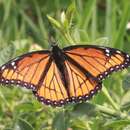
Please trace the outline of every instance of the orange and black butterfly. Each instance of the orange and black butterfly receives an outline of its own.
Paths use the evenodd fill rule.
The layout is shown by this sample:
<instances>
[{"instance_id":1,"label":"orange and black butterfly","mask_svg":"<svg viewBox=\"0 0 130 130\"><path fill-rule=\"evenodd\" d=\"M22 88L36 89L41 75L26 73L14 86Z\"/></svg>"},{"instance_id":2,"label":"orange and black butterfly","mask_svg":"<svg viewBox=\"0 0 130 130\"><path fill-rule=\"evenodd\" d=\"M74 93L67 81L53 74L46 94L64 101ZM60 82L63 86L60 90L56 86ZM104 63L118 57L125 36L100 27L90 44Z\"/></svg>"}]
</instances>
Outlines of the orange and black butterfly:
<instances>
[{"instance_id":1,"label":"orange and black butterfly","mask_svg":"<svg viewBox=\"0 0 130 130\"><path fill-rule=\"evenodd\" d=\"M111 48L91 45L79 45L71 46L60 49L57 45L53 43L51 49L52 50L45 50L28 53L18 57L12 60L0 67L0 83L5 84L14 84L22 86L32 90L37 99L43 103L48 105L57 106L61 106L70 102L75 102L84 101L90 99L97 91L101 89L102 83L102 79L103 79L114 71L128 67L130 64L130 56L127 54L119 50Z\"/></svg>"}]
</instances>

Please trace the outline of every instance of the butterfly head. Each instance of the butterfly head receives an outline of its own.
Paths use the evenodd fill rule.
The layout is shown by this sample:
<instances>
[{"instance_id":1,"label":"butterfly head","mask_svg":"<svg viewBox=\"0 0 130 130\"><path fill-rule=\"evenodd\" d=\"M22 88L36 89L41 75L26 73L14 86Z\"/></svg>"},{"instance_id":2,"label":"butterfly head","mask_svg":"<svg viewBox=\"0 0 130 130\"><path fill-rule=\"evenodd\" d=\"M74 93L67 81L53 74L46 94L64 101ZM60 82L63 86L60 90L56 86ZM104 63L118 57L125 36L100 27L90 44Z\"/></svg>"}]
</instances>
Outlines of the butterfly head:
<instances>
[{"instance_id":1,"label":"butterfly head","mask_svg":"<svg viewBox=\"0 0 130 130\"><path fill-rule=\"evenodd\" d=\"M57 41L53 38L55 37L50 36L49 37L48 41L50 45L52 48L56 46L58 46Z\"/></svg>"},{"instance_id":2,"label":"butterfly head","mask_svg":"<svg viewBox=\"0 0 130 130\"><path fill-rule=\"evenodd\" d=\"M59 46L58 45L56 41L55 41L54 41L50 43L51 47Z\"/></svg>"}]
</instances>

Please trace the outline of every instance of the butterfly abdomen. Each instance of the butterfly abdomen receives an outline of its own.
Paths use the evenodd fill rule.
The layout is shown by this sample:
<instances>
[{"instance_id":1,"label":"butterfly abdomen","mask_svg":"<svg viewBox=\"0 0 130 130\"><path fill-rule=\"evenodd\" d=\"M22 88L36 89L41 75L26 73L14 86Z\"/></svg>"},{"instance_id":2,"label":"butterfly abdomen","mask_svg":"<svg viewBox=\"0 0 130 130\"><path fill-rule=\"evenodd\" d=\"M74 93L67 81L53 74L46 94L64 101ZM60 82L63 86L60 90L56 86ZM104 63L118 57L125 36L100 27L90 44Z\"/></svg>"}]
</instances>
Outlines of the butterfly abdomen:
<instances>
[{"instance_id":1,"label":"butterfly abdomen","mask_svg":"<svg viewBox=\"0 0 130 130\"><path fill-rule=\"evenodd\" d=\"M54 60L56 65L58 69L63 83L68 93L68 97L70 95L68 90L69 82L67 70L65 64L65 57L63 51L57 46L53 46L52 53L53 60Z\"/></svg>"}]
</instances>

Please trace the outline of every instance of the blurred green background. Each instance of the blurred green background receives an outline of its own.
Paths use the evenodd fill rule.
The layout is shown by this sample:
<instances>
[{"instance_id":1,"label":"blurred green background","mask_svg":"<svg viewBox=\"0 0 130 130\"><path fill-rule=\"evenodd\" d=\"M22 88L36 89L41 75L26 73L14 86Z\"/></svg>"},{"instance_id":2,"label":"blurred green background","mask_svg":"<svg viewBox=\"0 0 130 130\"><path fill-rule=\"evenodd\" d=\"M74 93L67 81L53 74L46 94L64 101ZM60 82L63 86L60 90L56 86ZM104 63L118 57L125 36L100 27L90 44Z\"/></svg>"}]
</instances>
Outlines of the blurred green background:
<instances>
[{"instance_id":1,"label":"blurred green background","mask_svg":"<svg viewBox=\"0 0 130 130\"><path fill-rule=\"evenodd\" d=\"M60 47L75 44L93 44L107 46L117 48L129 53L130 53L130 0L58 0L0 0L0 63L1 65L12 58L27 52L34 50L49 48L48 39L50 33L58 43ZM37 101L30 91L14 86L0 86L0 130L100 130L130 130L130 80L129 69L113 74L103 82L104 87L102 91L96 95L93 99L86 103L75 104L71 104L61 108L54 108L43 105Z\"/></svg>"}]
</instances>

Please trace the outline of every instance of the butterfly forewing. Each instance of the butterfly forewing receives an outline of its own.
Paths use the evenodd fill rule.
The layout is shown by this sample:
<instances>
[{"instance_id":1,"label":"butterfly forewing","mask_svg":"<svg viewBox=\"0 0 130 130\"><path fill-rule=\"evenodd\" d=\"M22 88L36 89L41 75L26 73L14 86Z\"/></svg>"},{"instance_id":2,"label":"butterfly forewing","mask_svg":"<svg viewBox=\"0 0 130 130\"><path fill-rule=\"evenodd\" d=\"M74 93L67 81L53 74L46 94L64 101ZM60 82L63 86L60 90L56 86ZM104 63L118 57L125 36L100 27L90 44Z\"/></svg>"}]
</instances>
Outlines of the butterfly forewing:
<instances>
[{"instance_id":1,"label":"butterfly forewing","mask_svg":"<svg viewBox=\"0 0 130 130\"><path fill-rule=\"evenodd\" d=\"M26 55L20 56L19 58L12 60L6 64L1 67L0 70L0 82L3 84L17 84L34 90L37 89L37 86L43 72L44 72L50 57L48 51L42 52L36 52L30 53Z\"/></svg>"},{"instance_id":2,"label":"butterfly forewing","mask_svg":"<svg viewBox=\"0 0 130 130\"><path fill-rule=\"evenodd\" d=\"M106 77L106 76L112 72L126 67L129 66L129 59L130 61L129 55L124 53L120 51L115 49L102 47L90 46L71 46L73 47L64 48L65 54L70 57L70 58L76 62L81 66L93 76L101 80Z\"/></svg>"}]
</instances>

